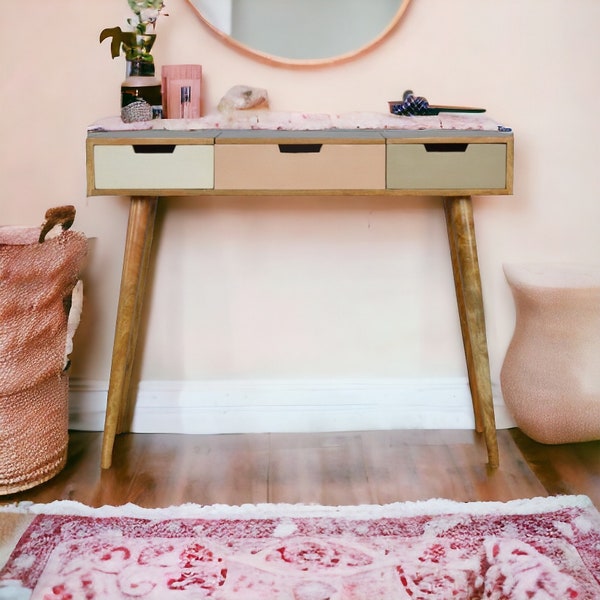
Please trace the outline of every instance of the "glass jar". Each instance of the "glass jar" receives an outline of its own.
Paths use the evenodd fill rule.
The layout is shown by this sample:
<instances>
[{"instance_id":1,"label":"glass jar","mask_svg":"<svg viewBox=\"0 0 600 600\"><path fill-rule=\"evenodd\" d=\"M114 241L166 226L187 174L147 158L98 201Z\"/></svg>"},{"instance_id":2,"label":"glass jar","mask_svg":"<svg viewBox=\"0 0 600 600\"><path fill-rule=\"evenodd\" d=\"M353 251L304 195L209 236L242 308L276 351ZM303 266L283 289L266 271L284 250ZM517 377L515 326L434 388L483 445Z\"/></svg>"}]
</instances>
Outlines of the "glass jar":
<instances>
[{"instance_id":1,"label":"glass jar","mask_svg":"<svg viewBox=\"0 0 600 600\"><path fill-rule=\"evenodd\" d=\"M155 76L155 68L153 62L142 60L127 60L126 78L121 85L121 119L127 123L138 121L145 121L162 117L162 106L161 83Z\"/></svg>"}]
</instances>

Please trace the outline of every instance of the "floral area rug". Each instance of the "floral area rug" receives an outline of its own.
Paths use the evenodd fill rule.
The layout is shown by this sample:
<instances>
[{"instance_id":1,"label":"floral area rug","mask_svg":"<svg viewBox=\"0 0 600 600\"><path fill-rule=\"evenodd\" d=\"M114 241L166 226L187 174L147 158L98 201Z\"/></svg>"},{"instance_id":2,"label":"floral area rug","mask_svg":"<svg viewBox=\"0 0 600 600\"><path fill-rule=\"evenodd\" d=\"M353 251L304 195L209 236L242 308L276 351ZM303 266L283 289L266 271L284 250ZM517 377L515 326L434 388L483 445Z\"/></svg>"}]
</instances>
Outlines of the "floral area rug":
<instances>
[{"instance_id":1,"label":"floral area rug","mask_svg":"<svg viewBox=\"0 0 600 600\"><path fill-rule=\"evenodd\" d=\"M72 502L57 502L45 505L17 505L0 509L0 599L31 600L153 599L278 600L446 600L477 599L596 600L600 598L600 515L586 496L564 496L507 502L459 503L443 500L373 506L329 507L308 505L182 506L165 509L145 509L132 505L94 509Z\"/></svg>"}]
</instances>

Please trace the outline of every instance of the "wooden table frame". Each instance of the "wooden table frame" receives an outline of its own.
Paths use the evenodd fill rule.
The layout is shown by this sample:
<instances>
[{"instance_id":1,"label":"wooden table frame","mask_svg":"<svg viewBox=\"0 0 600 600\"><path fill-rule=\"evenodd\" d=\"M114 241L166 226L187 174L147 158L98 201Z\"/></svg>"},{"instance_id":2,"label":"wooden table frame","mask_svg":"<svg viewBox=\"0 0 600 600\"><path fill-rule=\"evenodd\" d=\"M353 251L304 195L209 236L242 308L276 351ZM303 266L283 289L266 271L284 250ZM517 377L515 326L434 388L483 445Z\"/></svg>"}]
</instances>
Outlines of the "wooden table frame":
<instances>
[{"instance_id":1,"label":"wooden table frame","mask_svg":"<svg viewBox=\"0 0 600 600\"><path fill-rule=\"evenodd\" d=\"M100 189L96 187L94 149L97 145L150 144L160 143L167 144L205 143L211 137L205 132L194 135L178 133L160 136L146 132L88 134L87 148L88 195L130 195L130 207L118 307L104 430L101 464L102 468L111 468L115 436L129 430L134 404L131 400L132 374L150 259L158 197L190 195L274 195L304 194L323 195L335 193L359 195L417 195L440 196L443 201L460 323L474 413L476 430L484 435L489 467L498 467L499 459L486 334L484 309L471 197L477 194L512 194L513 134L500 135L483 132L454 132L450 139L455 143L506 143L506 177L503 187L490 189L439 189L317 190L297 189L293 190L139 189ZM447 142L447 138L430 132L408 132L403 135L402 143L421 143L425 140ZM308 136L288 131L287 137L305 143ZM245 132L254 140L265 140L265 133ZM314 138L319 132L311 132Z\"/></svg>"}]
</instances>

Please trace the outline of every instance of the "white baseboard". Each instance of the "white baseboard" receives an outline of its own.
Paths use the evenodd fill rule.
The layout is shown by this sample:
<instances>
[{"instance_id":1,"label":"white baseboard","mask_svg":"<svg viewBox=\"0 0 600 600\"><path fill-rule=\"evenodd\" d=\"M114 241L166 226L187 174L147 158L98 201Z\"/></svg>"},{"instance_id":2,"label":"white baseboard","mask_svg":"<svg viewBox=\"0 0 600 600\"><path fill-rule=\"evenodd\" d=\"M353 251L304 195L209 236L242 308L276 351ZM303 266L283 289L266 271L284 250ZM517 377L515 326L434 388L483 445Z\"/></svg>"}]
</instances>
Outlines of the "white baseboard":
<instances>
[{"instance_id":1,"label":"white baseboard","mask_svg":"<svg viewBox=\"0 0 600 600\"><path fill-rule=\"evenodd\" d=\"M430 379L293 380L159 381L144 381L139 384L132 431L140 433L187 433L200 434L233 433L348 431L406 429L474 429L474 422L470 393L466 378L436 378ZM70 429L98 431L103 429L108 386L106 382L70 379ZM500 389L494 389L497 428L513 427L514 423L501 398Z\"/></svg>"}]
</instances>

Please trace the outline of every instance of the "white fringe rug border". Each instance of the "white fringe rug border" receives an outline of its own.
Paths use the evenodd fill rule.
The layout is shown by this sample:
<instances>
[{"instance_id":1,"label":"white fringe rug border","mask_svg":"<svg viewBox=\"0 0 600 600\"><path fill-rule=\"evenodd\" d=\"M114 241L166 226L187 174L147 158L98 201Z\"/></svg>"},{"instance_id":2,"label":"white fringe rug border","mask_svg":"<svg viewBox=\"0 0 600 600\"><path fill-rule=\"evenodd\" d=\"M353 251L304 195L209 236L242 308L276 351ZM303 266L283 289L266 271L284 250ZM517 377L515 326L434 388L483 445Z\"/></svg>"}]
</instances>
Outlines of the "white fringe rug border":
<instances>
[{"instance_id":1,"label":"white fringe rug border","mask_svg":"<svg viewBox=\"0 0 600 600\"><path fill-rule=\"evenodd\" d=\"M105 505L97 509L75 501L56 501L45 504L26 502L0 506L0 512L12 512L30 514L44 514L101 517L133 517L151 519L194 518L216 519L227 518L239 518L244 519L267 518L335 517L352 519L397 518L430 515L457 514L484 515L521 515L545 513L567 508L592 509L597 512L590 498L584 495L564 495L521 499L504 502L495 501L461 502L438 498L421 501L392 503L383 505L328 506L316 504L245 504L237 506L220 504L204 505L189 503L163 508L146 508L130 503L120 506Z\"/></svg>"}]
</instances>

